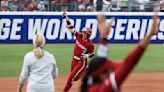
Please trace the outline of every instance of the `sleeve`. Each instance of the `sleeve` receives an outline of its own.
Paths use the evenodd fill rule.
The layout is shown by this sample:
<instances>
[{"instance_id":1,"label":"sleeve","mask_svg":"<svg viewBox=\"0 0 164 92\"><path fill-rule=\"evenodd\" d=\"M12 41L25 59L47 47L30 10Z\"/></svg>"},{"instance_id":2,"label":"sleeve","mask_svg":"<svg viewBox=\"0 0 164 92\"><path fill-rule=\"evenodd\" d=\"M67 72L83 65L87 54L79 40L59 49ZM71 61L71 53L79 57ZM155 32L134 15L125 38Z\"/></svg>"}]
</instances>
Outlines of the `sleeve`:
<instances>
[{"instance_id":1,"label":"sleeve","mask_svg":"<svg viewBox=\"0 0 164 92\"><path fill-rule=\"evenodd\" d=\"M74 34L77 40L80 39L81 39L82 36L79 32L75 31Z\"/></svg>"},{"instance_id":2,"label":"sleeve","mask_svg":"<svg viewBox=\"0 0 164 92\"><path fill-rule=\"evenodd\" d=\"M135 48L127 55L122 63L116 63L112 61L114 60L109 60L111 68L115 69L115 72L111 73L109 77L109 78L106 79L102 85L101 84L100 91L98 92L107 92L112 90L116 92L118 92L120 87L120 86L129 74L134 68L136 64L137 64L143 53L145 49L145 48L142 47L138 45L137 44L136 48Z\"/></svg>"},{"instance_id":3,"label":"sleeve","mask_svg":"<svg viewBox=\"0 0 164 92\"><path fill-rule=\"evenodd\" d=\"M145 50L145 48L139 45L137 45L125 58L121 65L117 68L115 72L115 76L117 83L118 87L120 87L120 86L129 74L134 68L135 66L139 61Z\"/></svg>"},{"instance_id":4,"label":"sleeve","mask_svg":"<svg viewBox=\"0 0 164 92\"><path fill-rule=\"evenodd\" d=\"M108 60L108 61L110 64L111 69L115 71L122 63L120 60L119 62L111 59Z\"/></svg>"},{"instance_id":5,"label":"sleeve","mask_svg":"<svg viewBox=\"0 0 164 92\"><path fill-rule=\"evenodd\" d=\"M65 20L66 18L67 27L70 32L74 34L77 39L80 39L81 38L81 34L78 33L80 32L77 32L73 25L72 25L70 21L66 16Z\"/></svg>"},{"instance_id":6,"label":"sleeve","mask_svg":"<svg viewBox=\"0 0 164 92\"><path fill-rule=\"evenodd\" d=\"M28 59L25 55L24 60L22 70L20 75L19 82L20 84L24 84L26 81L29 75L29 71L30 67L29 69L30 66L28 60Z\"/></svg>"},{"instance_id":7,"label":"sleeve","mask_svg":"<svg viewBox=\"0 0 164 92\"><path fill-rule=\"evenodd\" d=\"M96 51L96 56L101 57L107 58L108 54L107 40L106 38L101 38L99 42L99 45Z\"/></svg>"},{"instance_id":8,"label":"sleeve","mask_svg":"<svg viewBox=\"0 0 164 92\"><path fill-rule=\"evenodd\" d=\"M56 78L58 75L58 68L56 62L56 60L52 54L53 59L52 57L53 64L53 68L52 73L53 78Z\"/></svg>"},{"instance_id":9,"label":"sleeve","mask_svg":"<svg viewBox=\"0 0 164 92\"><path fill-rule=\"evenodd\" d=\"M67 18L69 17L65 17L68 30L72 33L75 33L76 31L74 27L71 23L69 19Z\"/></svg>"}]
</instances>

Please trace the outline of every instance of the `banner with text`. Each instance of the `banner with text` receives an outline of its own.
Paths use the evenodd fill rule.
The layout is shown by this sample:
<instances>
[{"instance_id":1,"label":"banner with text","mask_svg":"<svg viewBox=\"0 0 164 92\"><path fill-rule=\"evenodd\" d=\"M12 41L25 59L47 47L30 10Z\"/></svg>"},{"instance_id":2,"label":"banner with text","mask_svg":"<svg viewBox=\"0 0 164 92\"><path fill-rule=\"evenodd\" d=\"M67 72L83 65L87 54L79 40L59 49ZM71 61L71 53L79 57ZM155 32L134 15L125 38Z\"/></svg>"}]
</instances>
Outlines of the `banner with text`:
<instances>
[{"instance_id":1,"label":"banner with text","mask_svg":"<svg viewBox=\"0 0 164 92\"><path fill-rule=\"evenodd\" d=\"M0 12L0 43L31 43L33 38L36 34L41 32L45 35L47 43L74 43L75 39L74 35L69 32L66 26L66 22L62 18L62 12L44 12L46 13L40 12ZM119 13L105 13L107 17L107 22L110 22L110 18L113 17L115 18L113 23L112 26L111 31L108 37L110 43L135 43L144 38L144 37L150 30L152 26L152 17L153 13L123 13L117 12ZM99 39L99 36L97 22L97 17L96 17L98 13L94 12L87 12L89 13L83 12L68 12L68 16L71 22L74 26L76 30L80 32L80 30L84 27L88 27L92 29L92 34L90 38L95 43L97 43ZM164 13L159 13L160 21L159 27L159 31L156 36L155 34L152 38L152 43L163 43L164 41Z\"/></svg>"}]
</instances>

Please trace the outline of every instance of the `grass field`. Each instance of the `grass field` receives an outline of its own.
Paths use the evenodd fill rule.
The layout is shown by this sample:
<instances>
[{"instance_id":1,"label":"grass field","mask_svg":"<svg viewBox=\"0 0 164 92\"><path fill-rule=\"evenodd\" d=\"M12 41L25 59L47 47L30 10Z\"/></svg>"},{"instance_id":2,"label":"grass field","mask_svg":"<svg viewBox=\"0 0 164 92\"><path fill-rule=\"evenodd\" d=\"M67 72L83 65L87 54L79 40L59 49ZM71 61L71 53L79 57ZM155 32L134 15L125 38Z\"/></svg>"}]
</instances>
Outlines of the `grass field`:
<instances>
[{"instance_id":1,"label":"grass field","mask_svg":"<svg viewBox=\"0 0 164 92\"><path fill-rule=\"evenodd\" d=\"M21 44L15 45L11 44L9 45L0 45L0 77L14 77L19 76L19 72L20 73L23 61L23 57L25 54L33 49L32 45L24 45L26 44L20 45ZM157 45L153 44L155 45L150 45L150 46L139 64L135 70L135 72L163 72L164 70L164 48L162 45ZM48 44L50 45L46 45L45 50L49 51L49 52L53 53L56 58L59 69L60 74L67 74L69 73L71 60L72 59L73 49L74 45L72 44ZM122 60L127 53L127 52L131 50L134 46L133 44L123 44L125 45L119 44L111 44L113 45L109 45L109 58L110 58L118 60Z\"/></svg>"}]
</instances>

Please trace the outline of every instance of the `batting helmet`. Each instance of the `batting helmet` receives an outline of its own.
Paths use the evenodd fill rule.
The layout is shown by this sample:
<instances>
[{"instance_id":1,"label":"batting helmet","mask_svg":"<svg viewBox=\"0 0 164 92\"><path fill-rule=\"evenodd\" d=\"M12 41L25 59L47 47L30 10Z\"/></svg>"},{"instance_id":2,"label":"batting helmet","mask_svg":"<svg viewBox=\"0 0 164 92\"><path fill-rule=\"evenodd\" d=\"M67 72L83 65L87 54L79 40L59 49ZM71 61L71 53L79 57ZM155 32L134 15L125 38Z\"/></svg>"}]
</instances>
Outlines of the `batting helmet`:
<instances>
[{"instance_id":1,"label":"batting helmet","mask_svg":"<svg viewBox=\"0 0 164 92\"><path fill-rule=\"evenodd\" d=\"M82 33L87 34L87 38L91 38L90 37L92 33L91 29L86 27L85 26L82 30Z\"/></svg>"}]
</instances>

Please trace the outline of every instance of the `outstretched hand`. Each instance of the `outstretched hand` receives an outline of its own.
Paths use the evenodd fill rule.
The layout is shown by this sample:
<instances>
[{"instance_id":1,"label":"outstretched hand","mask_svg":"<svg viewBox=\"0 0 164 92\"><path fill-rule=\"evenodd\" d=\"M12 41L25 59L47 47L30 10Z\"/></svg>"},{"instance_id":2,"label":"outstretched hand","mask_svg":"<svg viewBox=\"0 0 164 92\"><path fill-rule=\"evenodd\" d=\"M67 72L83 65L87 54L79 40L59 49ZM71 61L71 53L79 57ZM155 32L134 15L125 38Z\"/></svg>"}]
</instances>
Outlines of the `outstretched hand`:
<instances>
[{"instance_id":1,"label":"outstretched hand","mask_svg":"<svg viewBox=\"0 0 164 92\"><path fill-rule=\"evenodd\" d=\"M158 13L158 9L156 7L154 10L153 22L152 27L150 31L145 37L139 44L143 47L147 47L150 41L152 36L158 33L158 32L159 18L157 14Z\"/></svg>"},{"instance_id":2,"label":"outstretched hand","mask_svg":"<svg viewBox=\"0 0 164 92\"><path fill-rule=\"evenodd\" d=\"M65 11L64 11L62 15L64 17L62 18L67 18L67 15Z\"/></svg>"},{"instance_id":3,"label":"outstretched hand","mask_svg":"<svg viewBox=\"0 0 164 92\"><path fill-rule=\"evenodd\" d=\"M108 33L109 35L110 29L111 28L114 18L111 18L111 23L110 21L107 25L106 20L106 19L105 15L102 14L97 16L98 24L99 31L102 38L105 37L107 37Z\"/></svg>"},{"instance_id":4,"label":"outstretched hand","mask_svg":"<svg viewBox=\"0 0 164 92\"><path fill-rule=\"evenodd\" d=\"M21 85L18 85L17 92L22 92L22 90L23 84L19 84Z\"/></svg>"},{"instance_id":5,"label":"outstretched hand","mask_svg":"<svg viewBox=\"0 0 164 92\"><path fill-rule=\"evenodd\" d=\"M152 28L150 32L151 35L153 35L157 34L158 30L159 20L158 14L157 14L159 10L156 8L155 7L154 12L153 21Z\"/></svg>"}]
</instances>

